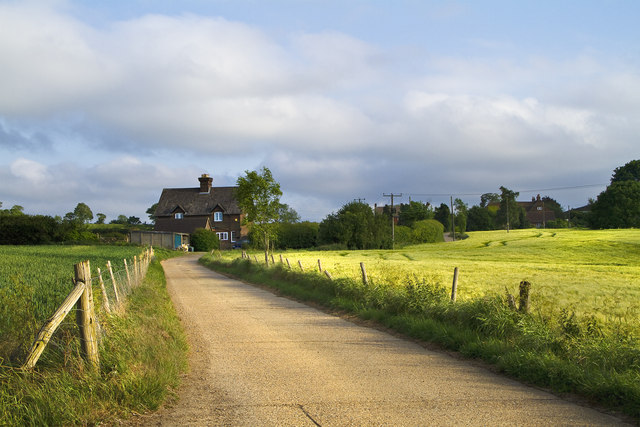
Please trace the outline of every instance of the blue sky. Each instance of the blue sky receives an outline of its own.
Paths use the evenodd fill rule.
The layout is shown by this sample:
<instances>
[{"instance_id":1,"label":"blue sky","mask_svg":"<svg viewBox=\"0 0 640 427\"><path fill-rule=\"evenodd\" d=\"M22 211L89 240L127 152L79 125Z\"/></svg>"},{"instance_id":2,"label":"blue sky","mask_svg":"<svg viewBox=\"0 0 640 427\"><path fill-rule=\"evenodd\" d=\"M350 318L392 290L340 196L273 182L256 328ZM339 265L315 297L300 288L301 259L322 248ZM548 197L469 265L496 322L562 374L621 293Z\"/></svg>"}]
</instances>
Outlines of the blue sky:
<instances>
[{"instance_id":1,"label":"blue sky","mask_svg":"<svg viewBox=\"0 0 640 427\"><path fill-rule=\"evenodd\" d=\"M81 201L112 219L121 214L145 217L145 209L157 200L163 187L195 187L200 173L212 174L215 185L233 185L242 172L268 166L281 184L285 200L306 219L319 220L355 197L380 205L388 201L382 193L404 193L398 201L423 200L438 204L458 195L470 205L479 203L479 194L497 191L501 185L520 192L522 201L541 193L555 198L564 206L581 206L604 189L614 168L639 157L638 138L640 131L640 3L633 1L313 1L204 0L200 1L0 1L0 200L5 208L18 203L29 213L63 215Z\"/></svg>"}]
</instances>

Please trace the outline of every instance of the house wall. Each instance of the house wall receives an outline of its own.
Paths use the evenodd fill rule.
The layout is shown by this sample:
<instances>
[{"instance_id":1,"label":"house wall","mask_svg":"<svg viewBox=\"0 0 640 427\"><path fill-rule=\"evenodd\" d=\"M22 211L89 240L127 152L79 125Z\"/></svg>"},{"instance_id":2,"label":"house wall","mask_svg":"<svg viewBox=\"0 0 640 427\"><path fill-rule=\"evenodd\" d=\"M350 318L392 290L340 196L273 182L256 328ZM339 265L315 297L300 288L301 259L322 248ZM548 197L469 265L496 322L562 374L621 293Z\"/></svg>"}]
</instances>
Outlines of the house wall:
<instances>
[{"instance_id":1,"label":"house wall","mask_svg":"<svg viewBox=\"0 0 640 427\"><path fill-rule=\"evenodd\" d=\"M221 249L231 249L234 243L231 240L231 232L233 231L235 235L235 242L246 236L246 227L242 226L242 215L233 215L223 214L222 221L214 221L214 214L212 213L210 223L214 232L228 232L228 240L221 240L220 245Z\"/></svg>"}]
</instances>

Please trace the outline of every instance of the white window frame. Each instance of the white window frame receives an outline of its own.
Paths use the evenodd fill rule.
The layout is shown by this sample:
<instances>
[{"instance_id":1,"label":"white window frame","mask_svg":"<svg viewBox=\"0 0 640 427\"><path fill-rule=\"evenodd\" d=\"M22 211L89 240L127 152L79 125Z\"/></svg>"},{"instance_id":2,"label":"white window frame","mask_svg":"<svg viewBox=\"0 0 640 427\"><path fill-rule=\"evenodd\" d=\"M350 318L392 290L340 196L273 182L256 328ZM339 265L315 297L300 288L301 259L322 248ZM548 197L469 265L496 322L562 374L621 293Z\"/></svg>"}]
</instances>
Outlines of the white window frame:
<instances>
[{"instance_id":1,"label":"white window frame","mask_svg":"<svg viewBox=\"0 0 640 427\"><path fill-rule=\"evenodd\" d=\"M220 241L225 241L229 240L228 232L216 232Z\"/></svg>"},{"instance_id":2,"label":"white window frame","mask_svg":"<svg viewBox=\"0 0 640 427\"><path fill-rule=\"evenodd\" d=\"M174 219L179 219L177 220L183 219L183 213L177 212L174 215Z\"/></svg>"},{"instance_id":3,"label":"white window frame","mask_svg":"<svg viewBox=\"0 0 640 427\"><path fill-rule=\"evenodd\" d=\"M222 222L223 220L223 213L221 212L214 212L214 222Z\"/></svg>"},{"instance_id":4,"label":"white window frame","mask_svg":"<svg viewBox=\"0 0 640 427\"><path fill-rule=\"evenodd\" d=\"M236 240L235 231L231 231L230 234L231 232L230 236L231 242L235 242Z\"/></svg>"}]
</instances>

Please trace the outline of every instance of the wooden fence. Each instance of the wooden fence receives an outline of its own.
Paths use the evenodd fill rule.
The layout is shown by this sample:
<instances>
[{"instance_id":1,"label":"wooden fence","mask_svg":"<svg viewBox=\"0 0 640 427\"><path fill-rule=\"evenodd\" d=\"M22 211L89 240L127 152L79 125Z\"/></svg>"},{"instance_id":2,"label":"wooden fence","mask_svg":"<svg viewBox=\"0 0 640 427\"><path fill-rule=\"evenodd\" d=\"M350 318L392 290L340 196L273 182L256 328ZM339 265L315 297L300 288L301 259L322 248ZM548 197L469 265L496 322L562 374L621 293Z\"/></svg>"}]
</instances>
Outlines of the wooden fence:
<instances>
[{"instance_id":1,"label":"wooden fence","mask_svg":"<svg viewBox=\"0 0 640 427\"><path fill-rule=\"evenodd\" d=\"M508 304L513 310L517 310L521 312L529 312L530 298L530 292L531 284L527 281L521 281L519 287L520 294L519 297L519 305L516 307L515 297L506 290ZM454 267L451 293L451 301L456 302L458 290L458 285L459 267ZM364 262L360 262L360 268L362 277L362 281L365 286L369 286L369 281ZM332 276L329 271L323 269L321 259L317 259L318 272L324 273L329 280L333 280ZM285 261L289 269L292 269L291 264L288 258L284 258L280 253L279 258L280 263L284 265ZM241 253L241 258L251 261L251 259L247 253L243 250ZM305 272L303 266L300 260L296 260L301 272ZM272 264L275 264L274 256L271 254L271 260ZM254 255L254 261L259 263L258 258Z\"/></svg>"},{"instance_id":2,"label":"wooden fence","mask_svg":"<svg viewBox=\"0 0 640 427\"><path fill-rule=\"evenodd\" d=\"M133 264L130 268L124 258L124 271L114 273L110 260L106 265L109 272L109 277L105 283L100 268L97 269L97 276L92 279L90 261L84 261L74 265L74 287L60 306L41 328L31 346L22 369L30 369L34 367L56 330L72 309L76 306L76 320L80 333L81 347L83 355L93 369L97 369L99 365L98 340L99 331L93 295L93 283L98 280L102 298L102 306L106 314L110 314L120 311L124 308L124 296L130 293L133 288L140 284L145 275L153 255L153 248L149 248L140 255L133 258Z\"/></svg>"}]
</instances>

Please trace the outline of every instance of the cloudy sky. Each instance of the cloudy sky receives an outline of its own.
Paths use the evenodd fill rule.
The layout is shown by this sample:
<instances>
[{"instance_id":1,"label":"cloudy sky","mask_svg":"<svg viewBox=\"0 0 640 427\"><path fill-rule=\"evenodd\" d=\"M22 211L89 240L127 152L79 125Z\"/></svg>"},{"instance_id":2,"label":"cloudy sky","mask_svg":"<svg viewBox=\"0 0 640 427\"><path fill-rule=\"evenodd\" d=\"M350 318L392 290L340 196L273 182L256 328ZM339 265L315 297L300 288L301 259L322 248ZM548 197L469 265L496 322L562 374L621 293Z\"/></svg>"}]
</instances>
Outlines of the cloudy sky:
<instances>
[{"instance_id":1,"label":"cloudy sky","mask_svg":"<svg viewBox=\"0 0 640 427\"><path fill-rule=\"evenodd\" d=\"M477 205L480 193L497 192L501 185L520 192L522 201L541 193L555 198L564 206L581 206L604 189L614 168L640 156L640 1L581 1L291 0L222 0L0 1L0 198L4 209L18 203L29 213L64 215L82 201L111 220L121 213L148 219L144 211L157 200L163 187L196 187L198 175L209 172L217 186L233 185L244 171L268 166L281 184L286 201L306 219L320 220L354 198L380 204L390 201L383 194L404 194L394 201L423 200L437 205L453 196Z\"/></svg>"}]
</instances>

